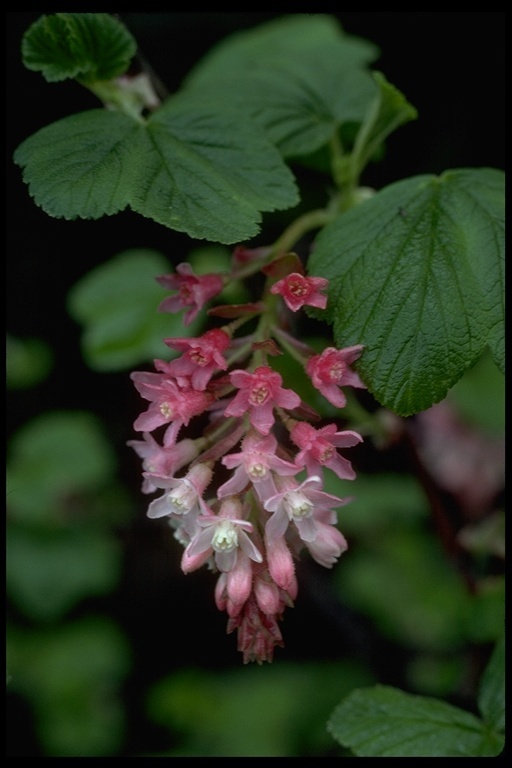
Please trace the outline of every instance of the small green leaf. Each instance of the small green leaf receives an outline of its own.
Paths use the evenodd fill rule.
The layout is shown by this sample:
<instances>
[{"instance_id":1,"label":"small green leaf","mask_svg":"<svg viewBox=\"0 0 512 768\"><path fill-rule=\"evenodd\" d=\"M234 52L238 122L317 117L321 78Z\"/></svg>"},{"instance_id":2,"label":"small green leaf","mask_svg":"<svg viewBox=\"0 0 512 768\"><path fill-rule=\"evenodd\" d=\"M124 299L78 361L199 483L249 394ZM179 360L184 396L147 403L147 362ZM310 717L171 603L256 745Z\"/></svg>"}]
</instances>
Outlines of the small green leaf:
<instances>
[{"instance_id":1,"label":"small green leaf","mask_svg":"<svg viewBox=\"0 0 512 768\"><path fill-rule=\"evenodd\" d=\"M505 726L505 642L503 634L495 647L490 660L482 676L478 700L479 708L485 722L497 732L504 732Z\"/></svg>"},{"instance_id":2,"label":"small green leaf","mask_svg":"<svg viewBox=\"0 0 512 768\"><path fill-rule=\"evenodd\" d=\"M125 370L136 364L148 362L157 357L171 357L170 351L162 341L163 337L192 335L197 328L197 323L184 328L182 314L158 313L158 305L169 293L156 283L155 277L172 271L166 259L159 252L142 249L132 249L121 253L88 273L74 285L68 295L68 309L72 317L83 326L82 346L84 358L91 368L101 371Z\"/></svg>"},{"instance_id":3,"label":"small green leaf","mask_svg":"<svg viewBox=\"0 0 512 768\"><path fill-rule=\"evenodd\" d=\"M335 709L328 723L328 728L335 739L343 745L351 748L357 756L370 757L479 757L496 756L502 747L502 740L496 738L494 734L488 734L481 721L472 714L435 698L409 694L391 687L379 685L372 688L355 690Z\"/></svg>"},{"instance_id":4,"label":"small green leaf","mask_svg":"<svg viewBox=\"0 0 512 768\"><path fill-rule=\"evenodd\" d=\"M293 175L272 143L264 137L260 130L236 114L204 107L198 98L174 97L143 124L124 114L105 110L91 110L65 118L42 129L24 141L16 150L14 160L23 170L23 177L36 203L51 216L73 219L78 217L94 219L117 213L127 207L172 229L187 233L190 237L228 244L248 240L259 231L261 212L284 209L296 204L299 198Z\"/></svg>"},{"instance_id":5,"label":"small green leaf","mask_svg":"<svg viewBox=\"0 0 512 768\"><path fill-rule=\"evenodd\" d=\"M391 132L405 123L417 118L417 110L407 102L402 93L387 81L383 74L375 71L374 77L378 87L378 93L365 120L362 125L357 135L350 161L354 168L353 178L358 178L360 174L370 159Z\"/></svg>"},{"instance_id":6,"label":"small green leaf","mask_svg":"<svg viewBox=\"0 0 512 768\"><path fill-rule=\"evenodd\" d=\"M86 82L108 80L123 74L127 70L131 60L136 52L136 42L125 26L111 15L104 13L57 13L39 18L25 33L22 40L22 57L24 65L31 70L40 71L48 82L53 82L73 78Z\"/></svg>"},{"instance_id":7,"label":"small green leaf","mask_svg":"<svg viewBox=\"0 0 512 768\"><path fill-rule=\"evenodd\" d=\"M356 367L367 386L381 404L403 416L422 411L444 398L448 390L481 355L488 344L497 366L504 369L504 173L493 169L462 169L445 172L441 177L425 176L415 177L390 185L363 203L341 215L321 232L310 257L309 271L330 279L328 308L322 316L333 325L336 345L364 344L365 349Z\"/></svg>"}]
</instances>

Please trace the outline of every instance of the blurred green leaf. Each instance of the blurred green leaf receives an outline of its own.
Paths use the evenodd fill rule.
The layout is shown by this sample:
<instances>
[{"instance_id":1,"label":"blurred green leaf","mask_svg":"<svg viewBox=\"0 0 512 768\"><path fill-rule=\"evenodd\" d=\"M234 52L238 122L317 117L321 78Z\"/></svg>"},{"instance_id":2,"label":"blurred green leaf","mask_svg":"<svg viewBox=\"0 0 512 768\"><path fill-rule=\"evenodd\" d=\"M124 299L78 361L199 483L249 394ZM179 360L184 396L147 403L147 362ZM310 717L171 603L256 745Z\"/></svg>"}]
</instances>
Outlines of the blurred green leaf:
<instances>
[{"instance_id":1,"label":"blurred green leaf","mask_svg":"<svg viewBox=\"0 0 512 768\"><path fill-rule=\"evenodd\" d=\"M295 61L303 54L320 49L326 45L337 41L343 33L338 21L333 15L319 14L289 14L259 25L252 29L235 32L222 40L209 50L189 72L184 82L184 86L209 85L213 82L221 81L237 70L250 71L257 67L274 66L275 61L281 62L291 57ZM370 60L379 54L376 46L364 39L350 38L353 42L360 62Z\"/></svg>"},{"instance_id":2,"label":"blurred green leaf","mask_svg":"<svg viewBox=\"0 0 512 768\"><path fill-rule=\"evenodd\" d=\"M467 619L471 604L469 596L461 579L447 561L436 539L426 531L402 528L381 530L363 547L355 547L336 572L338 588L341 599L355 609L367 615L384 634L403 645L426 651L452 651L464 642ZM343 516L339 527L343 530Z\"/></svg>"},{"instance_id":3,"label":"blurred green leaf","mask_svg":"<svg viewBox=\"0 0 512 768\"><path fill-rule=\"evenodd\" d=\"M328 727L334 738L342 744L351 748L357 756L370 757L492 757L498 755L502 747L502 741L493 734L488 733L480 720L472 714L435 698L412 695L391 687L379 685L372 688L355 690L335 709L329 721Z\"/></svg>"},{"instance_id":4,"label":"blurred green leaf","mask_svg":"<svg viewBox=\"0 0 512 768\"><path fill-rule=\"evenodd\" d=\"M455 404L459 413L471 424L493 434L502 435L505 429L505 377L495 364L488 349L471 369L470 368L448 393L447 399ZM483 397L485 401L485 407L481 407Z\"/></svg>"},{"instance_id":5,"label":"blurred green leaf","mask_svg":"<svg viewBox=\"0 0 512 768\"><path fill-rule=\"evenodd\" d=\"M339 527L347 535L356 537L360 540L375 541L383 533L398 526L406 528L417 528L419 522L428 518L428 504L423 491L414 477L409 474L388 473L368 474L361 473L352 481L342 480L331 472L326 472L324 486L327 492L340 497L352 497L352 501L338 512ZM345 457L350 459L349 451L344 452Z\"/></svg>"},{"instance_id":6,"label":"blurred green leaf","mask_svg":"<svg viewBox=\"0 0 512 768\"><path fill-rule=\"evenodd\" d=\"M111 476L115 468L115 457L102 431L101 426L93 414L86 412L56 412L46 412L28 423L15 434L9 446L7 473L7 503L10 519L27 523L55 525L62 522L63 506L66 500L81 492L87 493L100 488Z\"/></svg>"},{"instance_id":7,"label":"blurred green leaf","mask_svg":"<svg viewBox=\"0 0 512 768\"><path fill-rule=\"evenodd\" d=\"M62 617L85 597L107 594L117 585L121 571L121 550L119 544L107 533L75 529L50 531L10 524L7 528L6 545L7 549L6 576L7 593L15 605L27 616L38 621L51 621Z\"/></svg>"},{"instance_id":8,"label":"blurred green leaf","mask_svg":"<svg viewBox=\"0 0 512 768\"><path fill-rule=\"evenodd\" d=\"M123 24L111 15L104 13L58 13L42 16L31 25L24 35L22 41L22 51L23 63L28 69L41 72L47 81L52 82L73 78L87 82L99 80L108 80L125 73L137 48L135 40Z\"/></svg>"},{"instance_id":9,"label":"blurred green leaf","mask_svg":"<svg viewBox=\"0 0 512 768\"><path fill-rule=\"evenodd\" d=\"M104 618L90 617L52 629L26 632L9 626L7 637L7 657L12 689L25 696L34 708L40 741L47 756L64 757L101 757L118 754L125 734L125 716L119 686L129 670L131 662L128 643L116 625Z\"/></svg>"},{"instance_id":10,"label":"blurred green leaf","mask_svg":"<svg viewBox=\"0 0 512 768\"><path fill-rule=\"evenodd\" d=\"M472 596L470 610L467 618L465 630L468 638L475 643L483 643L494 642L501 637L505 623L505 579L501 576L489 576L484 579L479 579L477 592Z\"/></svg>"},{"instance_id":11,"label":"blurred green leaf","mask_svg":"<svg viewBox=\"0 0 512 768\"><path fill-rule=\"evenodd\" d=\"M143 249L132 249L118 254L107 262L93 269L74 285L68 295L68 309L72 317L83 326L82 348L85 360L91 368L101 371L123 370L158 357L171 358L172 354L163 342L163 337L192 335L197 328L197 323L184 328L182 313L174 314L158 312L158 304L170 293L157 284L155 277L172 272L167 260L159 252Z\"/></svg>"},{"instance_id":12,"label":"blurred green leaf","mask_svg":"<svg viewBox=\"0 0 512 768\"><path fill-rule=\"evenodd\" d=\"M50 372L53 364L53 356L52 351L48 344L37 338L18 339L7 333L6 342L6 381L8 389L24 389L34 387L46 379Z\"/></svg>"},{"instance_id":13,"label":"blurred green leaf","mask_svg":"<svg viewBox=\"0 0 512 768\"><path fill-rule=\"evenodd\" d=\"M490 660L483 674L478 699L479 709L486 723L497 732L504 732L505 728L505 639L503 633L494 649Z\"/></svg>"},{"instance_id":14,"label":"blurred green leaf","mask_svg":"<svg viewBox=\"0 0 512 768\"><path fill-rule=\"evenodd\" d=\"M325 722L339 696L370 678L369 673L356 662L283 664L274 662L271 667L248 667L232 672L210 673L196 669L180 672L158 683L152 691L148 703L148 711L152 719L170 730L175 740L181 737L182 747L169 753L173 756L273 757L320 755L329 745L329 738L325 728Z\"/></svg>"},{"instance_id":15,"label":"blurred green leaf","mask_svg":"<svg viewBox=\"0 0 512 768\"><path fill-rule=\"evenodd\" d=\"M455 694L459 691L467 673L467 660L464 655L458 653L454 656L448 653L446 655L435 653L415 653L407 664L406 678L409 689L417 693L433 696L444 697Z\"/></svg>"},{"instance_id":16,"label":"blurred green leaf","mask_svg":"<svg viewBox=\"0 0 512 768\"><path fill-rule=\"evenodd\" d=\"M459 543L476 557L483 557L492 556L505 559L505 514L503 508L494 512L473 524L469 524L462 528L458 535Z\"/></svg>"}]
</instances>

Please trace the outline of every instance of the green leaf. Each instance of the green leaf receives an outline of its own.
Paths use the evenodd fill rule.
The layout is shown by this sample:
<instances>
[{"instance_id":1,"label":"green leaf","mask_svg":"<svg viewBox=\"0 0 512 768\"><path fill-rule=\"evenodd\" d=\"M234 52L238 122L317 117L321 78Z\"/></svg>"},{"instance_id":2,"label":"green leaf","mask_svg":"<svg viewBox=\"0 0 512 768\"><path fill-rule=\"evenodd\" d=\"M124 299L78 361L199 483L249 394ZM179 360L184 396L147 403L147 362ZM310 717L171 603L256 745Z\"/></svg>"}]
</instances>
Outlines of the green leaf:
<instances>
[{"instance_id":1,"label":"green leaf","mask_svg":"<svg viewBox=\"0 0 512 768\"><path fill-rule=\"evenodd\" d=\"M378 93L365 120L362 125L357 135L350 161L354 168L353 178L358 178L360 174L372 156L383 143L388 135L401 125L417 118L417 110L409 104L401 92L388 82L382 73L375 72L374 77L378 87Z\"/></svg>"},{"instance_id":2,"label":"green leaf","mask_svg":"<svg viewBox=\"0 0 512 768\"><path fill-rule=\"evenodd\" d=\"M31 70L40 71L47 81L52 82L73 78L86 82L91 82L111 79L125 73L136 50L136 42L125 26L111 15L104 13L57 13L39 18L25 33L22 40L22 57L24 65Z\"/></svg>"},{"instance_id":3,"label":"green leaf","mask_svg":"<svg viewBox=\"0 0 512 768\"><path fill-rule=\"evenodd\" d=\"M72 115L43 128L24 141L15 151L14 160L23 170L23 177L36 203L50 216L68 219L80 218L93 219L117 213L128 206L139 176L143 167L141 125L128 116L115 112L98 109Z\"/></svg>"},{"instance_id":4,"label":"green leaf","mask_svg":"<svg viewBox=\"0 0 512 768\"><path fill-rule=\"evenodd\" d=\"M341 695L346 694L356 686L368 685L373 682L372 675L358 663L353 660L340 663L310 663L304 660L298 665L283 661L260 667L246 667L242 676L236 669L213 673L203 669L181 669L171 676L160 680L151 690L148 702L148 713L152 721L170 731L180 748L172 751L173 756L180 755L238 757L296 757L321 754L331 746L329 735L325 731L326 719Z\"/></svg>"},{"instance_id":5,"label":"green leaf","mask_svg":"<svg viewBox=\"0 0 512 768\"><path fill-rule=\"evenodd\" d=\"M429 516L429 507L423 491L419 483L412 474L375 473L371 474L359 472L354 480L348 481L338 478L333 472L329 472L324 478L324 491L339 497L354 497L339 513L341 531L350 538L354 536L361 540L374 541L389 530L399 528L403 529L417 528Z\"/></svg>"},{"instance_id":6,"label":"green leaf","mask_svg":"<svg viewBox=\"0 0 512 768\"><path fill-rule=\"evenodd\" d=\"M29 338L19 339L7 333L6 342L6 380L8 389L24 389L34 387L46 379L53 367L53 351L47 343L37 338Z\"/></svg>"},{"instance_id":7,"label":"green leaf","mask_svg":"<svg viewBox=\"0 0 512 768\"><path fill-rule=\"evenodd\" d=\"M234 106L264 128L272 141L277 144L284 156L308 155L326 144L343 123L361 121L375 96L375 85L365 65L377 56L377 49L366 41L343 34L332 18L320 15L316 17L298 15L275 21L233 36L224 41L202 60L185 81L185 87L199 89L204 100Z\"/></svg>"},{"instance_id":8,"label":"green leaf","mask_svg":"<svg viewBox=\"0 0 512 768\"><path fill-rule=\"evenodd\" d=\"M333 327L336 344L341 347L360 343L366 347L356 367L368 388L382 405L404 416L424 410L444 398L448 390L481 355L488 344L497 366L504 370L504 173L493 169L459 169L445 172L441 177L427 176L414 177L390 185L363 203L341 215L320 233L310 257L309 272L330 279L328 308L322 315Z\"/></svg>"},{"instance_id":9,"label":"green leaf","mask_svg":"<svg viewBox=\"0 0 512 768\"><path fill-rule=\"evenodd\" d=\"M133 203L134 210L193 237L228 244L248 239L259 231L260 211L282 210L297 204L299 197L293 176L276 149L263 135L259 129L247 122L237 112L204 109L201 98L181 96L170 100L154 114L148 124L145 177L138 189L137 199Z\"/></svg>"},{"instance_id":10,"label":"green leaf","mask_svg":"<svg viewBox=\"0 0 512 768\"><path fill-rule=\"evenodd\" d=\"M229 244L249 239L259 231L261 212L287 208L298 203L298 192L291 172L284 163L277 149L262 135L261 131L236 115L205 109L196 98L174 97L143 124L124 114L105 110L92 110L65 118L42 129L24 141L16 150L14 160L23 170L23 177L36 203L51 216L69 219L80 217L94 219L117 213L127 207L170 228L187 233L191 237Z\"/></svg>"},{"instance_id":11,"label":"green leaf","mask_svg":"<svg viewBox=\"0 0 512 768\"><path fill-rule=\"evenodd\" d=\"M170 359L172 354L162 341L164 337L193 335L198 326L197 322L184 328L182 314L158 313L158 305L169 293L155 282L155 277L172 271L166 259L159 252L143 249L132 249L121 253L92 270L74 285L67 297L68 310L73 318L83 326L82 347L84 359L91 368L100 371L124 370L136 364L148 362L156 357Z\"/></svg>"},{"instance_id":12,"label":"green leaf","mask_svg":"<svg viewBox=\"0 0 512 768\"><path fill-rule=\"evenodd\" d=\"M125 716L120 687L130 668L129 645L116 624L104 617L87 617L43 631L22 631L9 627L7 639L7 652L12 688L25 698L33 709L38 737L46 756L78 757L118 755L125 737Z\"/></svg>"},{"instance_id":13,"label":"green leaf","mask_svg":"<svg viewBox=\"0 0 512 768\"><path fill-rule=\"evenodd\" d=\"M500 437L504 434L505 426L505 377L496 366L487 350L474 366L470 368L448 393L448 400L453 403L458 413L470 424L488 434ZM485 393L486 405L482 410L482 393Z\"/></svg>"},{"instance_id":14,"label":"green leaf","mask_svg":"<svg viewBox=\"0 0 512 768\"><path fill-rule=\"evenodd\" d=\"M7 503L10 517L28 524L47 524L51 527L61 520L63 499L71 498L78 493L97 490L111 477L115 464L115 459L95 417L87 412L48 412L31 421L16 433L9 447L9 458L7 470Z\"/></svg>"},{"instance_id":15,"label":"green leaf","mask_svg":"<svg viewBox=\"0 0 512 768\"><path fill-rule=\"evenodd\" d=\"M357 756L372 757L490 757L498 755L502 745L488 733L479 719L472 714L435 698L413 695L391 687L379 685L372 688L355 690L335 709L328 723L328 728L335 739L353 750Z\"/></svg>"},{"instance_id":16,"label":"green leaf","mask_svg":"<svg viewBox=\"0 0 512 768\"><path fill-rule=\"evenodd\" d=\"M260 25L252 29L237 32L225 38L212 48L189 72L183 83L186 87L200 85L211 85L240 70L250 71L256 68L275 68L276 61L281 65L288 60L294 59L293 64L301 56L319 50L333 42L337 42L343 33L336 17L320 14L288 14ZM354 60L363 63L377 57L378 49L366 40L350 37Z\"/></svg>"},{"instance_id":17,"label":"green leaf","mask_svg":"<svg viewBox=\"0 0 512 768\"><path fill-rule=\"evenodd\" d=\"M121 571L121 551L117 541L103 532L74 529L49 531L9 524L7 531L6 585L9 597L25 615L37 621L53 621L62 617L85 597L108 594L116 587Z\"/></svg>"},{"instance_id":18,"label":"green leaf","mask_svg":"<svg viewBox=\"0 0 512 768\"><path fill-rule=\"evenodd\" d=\"M363 540L361 530L358 545L350 549L350 555L336 573L337 590L341 599L354 609L367 615L383 635L408 647L431 652L450 652L465 645L467 641L466 632L472 601L460 576L447 561L437 539L418 525L417 513L412 509L408 526L403 522L398 527L389 511L383 520L375 523L373 538L368 532ZM344 532L343 513L340 513L340 529ZM360 507L355 498L352 514Z\"/></svg>"},{"instance_id":19,"label":"green leaf","mask_svg":"<svg viewBox=\"0 0 512 768\"><path fill-rule=\"evenodd\" d=\"M492 655L482 677L478 699L479 708L483 718L487 724L497 732L504 732L505 726L505 640L503 634L495 647Z\"/></svg>"}]
</instances>

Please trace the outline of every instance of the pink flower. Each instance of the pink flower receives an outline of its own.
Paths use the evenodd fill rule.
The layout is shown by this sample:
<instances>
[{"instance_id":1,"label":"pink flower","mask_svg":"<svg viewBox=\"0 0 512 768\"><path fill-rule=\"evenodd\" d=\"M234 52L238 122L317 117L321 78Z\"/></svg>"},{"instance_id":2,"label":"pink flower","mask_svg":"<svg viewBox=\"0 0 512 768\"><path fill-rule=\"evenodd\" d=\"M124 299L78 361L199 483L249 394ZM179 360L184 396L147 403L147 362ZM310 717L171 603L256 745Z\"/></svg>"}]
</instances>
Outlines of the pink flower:
<instances>
[{"instance_id":1,"label":"pink flower","mask_svg":"<svg viewBox=\"0 0 512 768\"><path fill-rule=\"evenodd\" d=\"M272 434L262 437L254 432L249 432L242 442L242 449L240 453L229 454L222 458L222 463L230 469L236 468L232 477L219 488L217 494L219 498L241 493L248 483L252 483L259 497L262 501L277 492L272 475L272 470L281 475L295 475L300 470L297 466L276 456L277 440Z\"/></svg>"},{"instance_id":2,"label":"pink flower","mask_svg":"<svg viewBox=\"0 0 512 768\"><path fill-rule=\"evenodd\" d=\"M288 590L279 588L272 582L269 576L261 566L254 566L255 576L253 580L253 588L248 598L240 609L233 613L228 612L230 616L227 627L228 634L237 629L237 649L243 653L244 664L255 660L258 664L272 661L275 647L284 645L278 622L281 618L285 608L293 606L293 602L297 594L297 582L294 578Z\"/></svg>"},{"instance_id":3,"label":"pink flower","mask_svg":"<svg viewBox=\"0 0 512 768\"><path fill-rule=\"evenodd\" d=\"M133 440L127 441L127 445L133 448L139 457L143 459L142 466L145 473L155 474L162 476L172 476L183 466L187 464L198 455L198 451L195 441L186 438L178 443L167 446L160 446L150 433L144 431L143 440ZM145 474L142 486L142 492L146 494L154 492L157 487L153 484L149 475Z\"/></svg>"},{"instance_id":4,"label":"pink flower","mask_svg":"<svg viewBox=\"0 0 512 768\"><path fill-rule=\"evenodd\" d=\"M281 295L289 308L295 312L305 305L314 306L325 310L327 303L327 297L319 292L326 289L329 281L325 278L317 277L307 277L300 274L301 273L294 272L279 280L270 288L270 293Z\"/></svg>"},{"instance_id":5,"label":"pink flower","mask_svg":"<svg viewBox=\"0 0 512 768\"><path fill-rule=\"evenodd\" d=\"M315 541L318 531L318 514L346 504L348 499L344 500L321 490L322 484L319 477L313 476L306 479L299 486L292 478L281 478L281 484L284 490L267 500L264 504L265 509L273 513L266 524L265 533L267 544L267 552L274 540L278 540L284 536L290 522L294 524L301 539L305 542Z\"/></svg>"},{"instance_id":6,"label":"pink flower","mask_svg":"<svg viewBox=\"0 0 512 768\"><path fill-rule=\"evenodd\" d=\"M156 277L157 282L164 287L179 292L175 295L164 299L159 306L159 311L175 313L187 307L191 307L185 315L184 324L189 325L195 318L202 307L212 298L220 293L223 287L222 277L214 273L196 276L189 263L181 263L176 268L176 273Z\"/></svg>"},{"instance_id":7,"label":"pink flower","mask_svg":"<svg viewBox=\"0 0 512 768\"><path fill-rule=\"evenodd\" d=\"M306 422L296 422L290 433L291 438L301 450L296 457L296 463L305 466L309 475L321 475L323 465L329 468L341 479L354 479L356 475L350 462L341 456L334 448L339 447L348 447L353 446L362 441L362 437L354 431L342 431L338 432L335 424L330 424L320 429L316 429Z\"/></svg>"},{"instance_id":8,"label":"pink flower","mask_svg":"<svg viewBox=\"0 0 512 768\"><path fill-rule=\"evenodd\" d=\"M187 425L191 418L204 412L215 401L212 394L188 388L182 390L167 373L133 372L130 376L141 396L151 402L149 408L136 419L133 426L135 430L150 432L160 426L171 422L175 423L173 435L181 425Z\"/></svg>"},{"instance_id":9,"label":"pink flower","mask_svg":"<svg viewBox=\"0 0 512 768\"><path fill-rule=\"evenodd\" d=\"M252 593L245 603L241 611L235 616L228 619L227 632L230 633L237 629L237 648L243 655L244 664L255 661L259 664L272 661L275 647L284 645L278 622L282 615L265 614L259 607L255 595Z\"/></svg>"},{"instance_id":10,"label":"pink flower","mask_svg":"<svg viewBox=\"0 0 512 768\"><path fill-rule=\"evenodd\" d=\"M270 575L275 583L283 589L289 590L295 579L295 568L292 555L283 535L273 535L270 537L267 528L265 531L265 542L268 565ZM273 530L270 530L271 535Z\"/></svg>"},{"instance_id":11,"label":"pink flower","mask_svg":"<svg viewBox=\"0 0 512 768\"><path fill-rule=\"evenodd\" d=\"M352 371L348 366L359 357L363 348L362 344L339 350L333 347L328 347L319 355L311 356L306 365L306 371L310 377L314 386L322 393L327 400L337 407L342 408L346 405L346 397L339 388L343 386L350 386L358 388L366 388L356 372Z\"/></svg>"},{"instance_id":12,"label":"pink flower","mask_svg":"<svg viewBox=\"0 0 512 768\"><path fill-rule=\"evenodd\" d=\"M348 546L346 540L339 530L333 524L326 524L317 519L317 533L314 541L306 541L305 545L309 551L314 560L326 568L331 568L343 552L347 550Z\"/></svg>"},{"instance_id":13,"label":"pink flower","mask_svg":"<svg viewBox=\"0 0 512 768\"><path fill-rule=\"evenodd\" d=\"M253 569L254 561L250 559L244 551L239 549L237 555L236 562L233 568L226 572L221 572L215 588L215 601L219 610L226 610L229 616L234 616L238 615L251 592L253 579Z\"/></svg>"},{"instance_id":14,"label":"pink flower","mask_svg":"<svg viewBox=\"0 0 512 768\"><path fill-rule=\"evenodd\" d=\"M263 435L268 434L274 422L273 407L277 406L288 409L299 407L301 401L299 396L292 390L282 388L282 376L267 366L259 366L252 374L241 369L233 371L230 375L231 383L240 390L229 404L225 411L225 416L240 416L248 412L251 423L255 429Z\"/></svg>"},{"instance_id":15,"label":"pink flower","mask_svg":"<svg viewBox=\"0 0 512 768\"><path fill-rule=\"evenodd\" d=\"M221 329L211 329L198 338L168 338L163 341L170 347L184 353L181 357L170 362L167 366L168 372L175 377L178 384L183 387L190 386L194 389L204 391L212 375L219 370L225 370L228 366L222 354L230 344L230 336Z\"/></svg>"},{"instance_id":16,"label":"pink flower","mask_svg":"<svg viewBox=\"0 0 512 768\"><path fill-rule=\"evenodd\" d=\"M167 478L152 474L144 474L154 486L167 490L164 494L150 503L147 512L147 516L152 519L168 516L179 519L179 527L183 526L189 537L194 534L197 517L202 513L209 514L210 512L202 497L212 477L212 470L207 464L197 464L182 478Z\"/></svg>"},{"instance_id":17,"label":"pink flower","mask_svg":"<svg viewBox=\"0 0 512 768\"><path fill-rule=\"evenodd\" d=\"M218 515L209 514L197 518L198 529L184 552L182 563L182 569L186 572L196 569L206 562L213 554L216 567L221 571L226 572L231 570L236 566L239 547L252 560L256 562L262 562L262 555L248 536L253 530L253 525L249 521L242 519L242 506L237 499L223 501Z\"/></svg>"}]
</instances>

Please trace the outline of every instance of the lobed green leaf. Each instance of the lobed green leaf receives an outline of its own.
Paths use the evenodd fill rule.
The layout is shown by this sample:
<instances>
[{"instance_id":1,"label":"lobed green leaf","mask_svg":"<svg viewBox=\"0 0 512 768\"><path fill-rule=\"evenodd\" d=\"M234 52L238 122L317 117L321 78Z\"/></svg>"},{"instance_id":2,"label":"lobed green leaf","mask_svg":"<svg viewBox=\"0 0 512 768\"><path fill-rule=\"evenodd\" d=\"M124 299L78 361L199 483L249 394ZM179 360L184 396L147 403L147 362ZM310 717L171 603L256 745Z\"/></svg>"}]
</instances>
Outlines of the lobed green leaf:
<instances>
[{"instance_id":1,"label":"lobed green leaf","mask_svg":"<svg viewBox=\"0 0 512 768\"><path fill-rule=\"evenodd\" d=\"M47 81L52 82L73 78L86 82L108 80L123 74L128 68L131 60L136 52L136 42L124 25L111 15L104 13L58 13L43 16L31 25L22 38L22 59L25 66L31 70L40 71Z\"/></svg>"},{"instance_id":2,"label":"lobed green leaf","mask_svg":"<svg viewBox=\"0 0 512 768\"><path fill-rule=\"evenodd\" d=\"M233 71L250 71L256 68L275 68L274 64L277 60L279 65L292 60L290 67L303 55L320 50L327 45L337 42L344 33L336 18L325 14L288 14L260 25L255 28L234 33L218 43L191 69L184 81L183 86L210 85L232 75ZM367 62L376 57L378 50L376 46L366 40L347 36L347 44L351 47L353 62L361 64Z\"/></svg>"},{"instance_id":3,"label":"lobed green leaf","mask_svg":"<svg viewBox=\"0 0 512 768\"><path fill-rule=\"evenodd\" d=\"M298 193L292 173L284 163L277 149L262 135L260 130L241 120L239 115L209 111L196 100L175 97L144 125L124 114L102 110L91 110L65 118L42 129L24 141L16 150L14 160L23 170L23 177L36 203L49 215L68 219L81 218L96 218L117 213L127 207L170 228L187 233L191 237L229 244L249 239L259 231L261 212L286 208L298 203Z\"/></svg>"},{"instance_id":4,"label":"lobed green leaf","mask_svg":"<svg viewBox=\"0 0 512 768\"><path fill-rule=\"evenodd\" d=\"M404 417L421 411L444 398L448 390L479 357L488 345L497 366L504 371L504 174L499 170L482 168L447 171L439 177L425 175L407 179L388 186L363 203L340 216L320 233L309 261L310 274L320 274L330 280L328 308L322 316L332 324L337 345L364 344L365 350L357 365L360 375L380 403Z\"/></svg>"},{"instance_id":5,"label":"lobed green leaf","mask_svg":"<svg viewBox=\"0 0 512 768\"><path fill-rule=\"evenodd\" d=\"M328 723L328 728L335 739L353 750L357 756L370 757L493 757L500 753L504 741L488 731L479 719L472 714L435 698L409 694L388 686L378 685L372 688L359 689L352 692L336 707Z\"/></svg>"},{"instance_id":6,"label":"lobed green leaf","mask_svg":"<svg viewBox=\"0 0 512 768\"><path fill-rule=\"evenodd\" d=\"M234 35L217 46L191 71L184 84L186 88L197 90L205 101L234 106L261 126L285 156L308 155L323 146L333 137L340 125L362 120L376 93L375 83L365 66L378 55L376 47L363 40L345 35L332 17L297 15L264 24L256 29Z\"/></svg>"}]
</instances>

